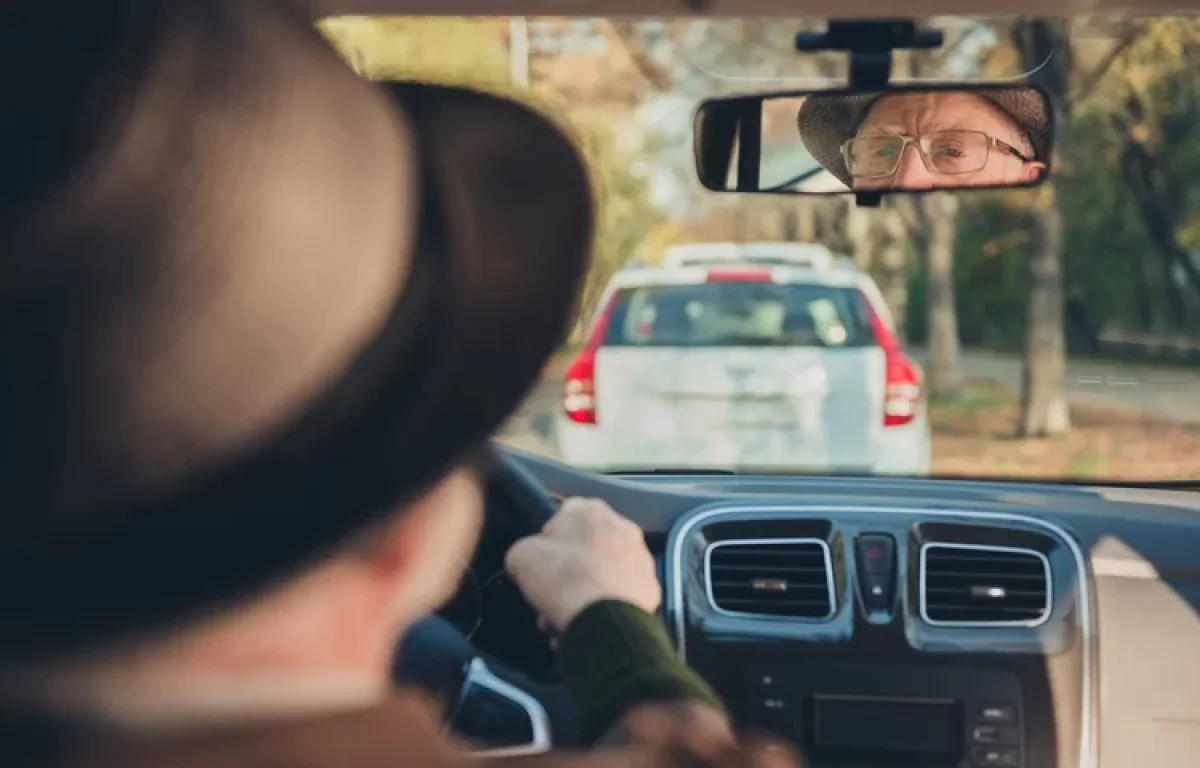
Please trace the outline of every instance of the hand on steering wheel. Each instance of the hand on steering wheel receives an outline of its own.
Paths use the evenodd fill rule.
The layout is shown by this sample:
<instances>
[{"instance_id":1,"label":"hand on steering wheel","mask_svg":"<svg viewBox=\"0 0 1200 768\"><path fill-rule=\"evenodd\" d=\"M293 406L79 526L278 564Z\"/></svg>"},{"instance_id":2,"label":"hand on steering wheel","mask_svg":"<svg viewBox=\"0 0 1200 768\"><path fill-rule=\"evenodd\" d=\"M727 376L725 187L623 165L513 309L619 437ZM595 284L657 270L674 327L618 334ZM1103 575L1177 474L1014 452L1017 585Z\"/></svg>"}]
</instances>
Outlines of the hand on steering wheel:
<instances>
[{"instance_id":1,"label":"hand on steering wheel","mask_svg":"<svg viewBox=\"0 0 1200 768\"><path fill-rule=\"evenodd\" d=\"M618 600L631 603L652 614L658 609L662 595L653 558L646 546L642 530L600 500L568 499L557 514L540 532L515 542L506 559L506 568L530 604L540 612L542 627L556 634L563 632L577 615L592 604L606 600Z\"/></svg>"},{"instance_id":2,"label":"hand on steering wheel","mask_svg":"<svg viewBox=\"0 0 1200 768\"><path fill-rule=\"evenodd\" d=\"M532 611L517 610L508 618L537 623L537 630L553 636L563 632L580 612L600 600L622 600L653 613L662 599L654 561L646 546L642 530L599 500L569 499L561 505L518 460L504 450L493 448L486 470L489 490L504 499L488 512L505 516L493 530L512 543L504 564ZM433 618L410 632L401 650L399 676L403 681L441 692L443 698L461 702L467 673L478 668L481 656L464 637L450 638L456 632L445 622ZM488 658L486 668L539 701L553 700L552 706L538 707L550 721L571 717L563 687L540 683L504 664ZM550 722L559 744L564 732L573 731L569 723ZM449 680L430 680L432 671Z\"/></svg>"}]
</instances>

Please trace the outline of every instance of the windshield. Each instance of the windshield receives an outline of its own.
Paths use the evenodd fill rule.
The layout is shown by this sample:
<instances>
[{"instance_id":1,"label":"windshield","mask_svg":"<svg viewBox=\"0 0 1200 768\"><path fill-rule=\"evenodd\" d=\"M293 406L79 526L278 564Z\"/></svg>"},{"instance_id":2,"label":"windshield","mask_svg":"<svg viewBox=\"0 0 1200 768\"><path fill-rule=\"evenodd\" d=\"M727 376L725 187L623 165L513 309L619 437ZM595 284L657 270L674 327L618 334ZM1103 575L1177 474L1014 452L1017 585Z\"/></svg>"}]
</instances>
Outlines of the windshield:
<instances>
[{"instance_id":1,"label":"windshield","mask_svg":"<svg viewBox=\"0 0 1200 768\"><path fill-rule=\"evenodd\" d=\"M1124 481L1200 480L1200 142L1200 19L1181 17L1044 21L1016 18L937 18L923 23L946 32L942 48L896 56L893 79L1033 82L1057 105L1049 182L1036 189L887 197L881 209L859 209L847 198L713 194L697 183L691 142L696 105L706 97L758 90L844 86L847 67L842 54L799 55L792 45L797 31L823 28L821 20L658 20L345 17L323 21L321 28L359 72L372 77L418 76L467 83L524 99L569 125L587 155L600 197L594 262L575 326L528 400L499 436L515 446L600 472L650 469ZM811 192L838 188L841 183L817 162L794 164L803 149L793 109L765 116L763 158L792 158L768 179Z\"/></svg>"}]
</instances>

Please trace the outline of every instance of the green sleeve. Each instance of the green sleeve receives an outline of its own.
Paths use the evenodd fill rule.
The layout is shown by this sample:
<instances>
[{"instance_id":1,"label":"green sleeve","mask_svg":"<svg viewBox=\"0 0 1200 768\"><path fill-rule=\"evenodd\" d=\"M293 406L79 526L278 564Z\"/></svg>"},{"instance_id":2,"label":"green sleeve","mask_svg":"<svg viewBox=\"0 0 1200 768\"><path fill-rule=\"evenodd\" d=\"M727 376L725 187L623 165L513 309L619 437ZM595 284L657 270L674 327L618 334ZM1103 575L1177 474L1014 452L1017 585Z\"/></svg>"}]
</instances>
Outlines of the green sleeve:
<instances>
[{"instance_id":1,"label":"green sleeve","mask_svg":"<svg viewBox=\"0 0 1200 768\"><path fill-rule=\"evenodd\" d=\"M588 607L573 620L560 640L560 656L573 705L581 742L585 745L593 744L635 706L652 702L699 701L724 712L723 704L711 687L679 658L660 618L622 601L602 601Z\"/></svg>"}]
</instances>

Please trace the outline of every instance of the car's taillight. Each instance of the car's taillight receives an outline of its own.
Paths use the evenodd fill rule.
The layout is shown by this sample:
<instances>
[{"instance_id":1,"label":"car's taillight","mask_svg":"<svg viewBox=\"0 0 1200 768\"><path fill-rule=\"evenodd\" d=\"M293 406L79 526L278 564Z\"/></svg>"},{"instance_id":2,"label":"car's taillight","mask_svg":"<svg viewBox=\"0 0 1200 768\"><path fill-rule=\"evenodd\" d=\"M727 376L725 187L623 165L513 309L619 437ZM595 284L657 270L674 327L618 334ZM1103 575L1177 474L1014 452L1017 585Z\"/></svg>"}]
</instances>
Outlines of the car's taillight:
<instances>
[{"instance_id":1,"label":"car's taillight","mask_svg":"<svg viewBox=\"0 0 1200 768\"><path fill-rule=\"evenodd\" d=\"M884 427L902 426L913 421L919 410L921 398L921 374L919 369L901 349L895 334L886 326L864 295L861 300L871 323L875 340L885 354L885 366Z\"/></svg>"},{"instance_id":2,"label":"car's taillight","mask_svg":"<svg viewBox=\"0 0 1200 768\"><path fill-rule=\"evenodd\" d=\"M582 424L596 424L595 395L595 352L586 349L578 355L569 368L565 376L563 392L563 407L566 415L571 421Z\"/></svg>"},{"instance_id":3,"label":"car's taillight","mask_svg":"<svg viewBox=\"0 0 1200 768\"><path fill-rule=\"evenodd\" d=\"M919 371L909 358L901 352L897 350L887 354L886 364L887 372L884 407L884 427L905 425L914 420L920 406L921 392Z\"/></svg>"},{"instance_id":4,"label":"car's taillight","mask_svg":"<svg viewBox=\"0 0 1200 768\"><path fill-rule=\"evenodd\" d=\"M595 323L583 348L570 365L565 375L562 395L564 412L571 421L580 424L597 424L595 366L597 354L606 334L611 314L618 297L614 294Z\"/></svg>"},{"instance_id":5,"label":"car's taillight","mask_svg":"<svg viewBox=\"0 0 1200 768\"><path fill-rule=\"evenodd\" d=\"M760 269L714 269L706 271L706 282L770 282L773 274L768 270Z\"/></svg>"}]
</instances>

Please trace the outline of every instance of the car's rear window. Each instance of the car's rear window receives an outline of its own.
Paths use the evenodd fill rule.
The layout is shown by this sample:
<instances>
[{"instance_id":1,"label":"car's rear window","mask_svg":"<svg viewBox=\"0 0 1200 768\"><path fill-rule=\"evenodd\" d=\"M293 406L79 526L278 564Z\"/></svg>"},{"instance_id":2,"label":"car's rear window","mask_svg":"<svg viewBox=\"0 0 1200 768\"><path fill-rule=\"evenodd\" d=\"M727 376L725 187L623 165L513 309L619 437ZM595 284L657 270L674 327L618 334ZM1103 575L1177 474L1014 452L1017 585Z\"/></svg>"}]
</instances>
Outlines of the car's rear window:
<instances>
[{"instance_id":1,"label":"car's rear window","mask_svg":"<svg viewBox=\"0 0 1200 768\"><path fill-rule=\"evenodd\" d=\"M632 288L619 292L613 301L604 346L713 347L744 346L845 348L867 346L875 343L859 290L814 284L786 284L734 281Z\"/></svg>"}]
</instances>

